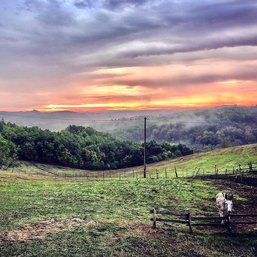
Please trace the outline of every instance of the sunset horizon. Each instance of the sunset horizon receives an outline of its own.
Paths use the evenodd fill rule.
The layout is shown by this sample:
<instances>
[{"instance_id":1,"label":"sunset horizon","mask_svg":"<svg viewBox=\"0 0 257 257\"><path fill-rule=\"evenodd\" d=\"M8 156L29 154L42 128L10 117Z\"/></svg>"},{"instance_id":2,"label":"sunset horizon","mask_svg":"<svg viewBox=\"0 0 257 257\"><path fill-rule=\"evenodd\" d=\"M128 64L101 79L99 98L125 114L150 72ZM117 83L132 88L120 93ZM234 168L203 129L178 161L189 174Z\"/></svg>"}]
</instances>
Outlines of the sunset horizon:
<instances>
[{"instance_id":1,"label":"sunset horizon","mask_svg":"<svg viewBox=\"0 0 257 257\"><path fill-rule=\"evenodd\" d=\"M18 109L14 108L0 109L0 112L10 112L8 113L17 112L39 112L43 113L60 112L86 113L92 113L115 112L127 112L125 111L133 112L137 112L160 111L183 111L203 109L210 109L230 107L247 107L245 108L257 107L257 104L251 104L215 104L203 105L173 106L159 107L153 106L146 108L147 107L134 108L130 108L122 107L118 108L112 107L94 107L96 106L88 107L90 106L85 107L81 106L82 107L72 107L66 108L63 106L57 108L57 107L48 106L41 108L42 107L36 108L22 109L18 108Z\"/></svg>"},{"instance_id":2,"label":"sunset horizon","mask_svg":"<svg viewBox=\"0 0 257 257\"><path fill-rule=\"evenodd\" d=\"M167 0L156 1L100 0L96 1L80 0L51 1L47 0L17 0L0 2L1 17L0 22L0 54L1 58L0 83L0 111L25 111L38 110L42 112L63 111L73 111L80 112L122 110L147 110L205 108L226 105L256 106L257 88L257 29L257 4L253 1L242 2L237 0L227 1L228 0L195 2Z\"/></svg>"}]
</instances>

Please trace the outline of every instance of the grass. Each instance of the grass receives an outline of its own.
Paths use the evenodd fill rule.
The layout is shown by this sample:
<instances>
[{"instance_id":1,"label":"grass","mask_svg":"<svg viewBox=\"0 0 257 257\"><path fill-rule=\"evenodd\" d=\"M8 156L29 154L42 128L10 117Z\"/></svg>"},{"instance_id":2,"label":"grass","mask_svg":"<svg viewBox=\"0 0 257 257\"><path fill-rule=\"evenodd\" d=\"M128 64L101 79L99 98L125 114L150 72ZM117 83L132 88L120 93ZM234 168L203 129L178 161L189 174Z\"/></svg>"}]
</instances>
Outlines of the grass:
<instances>
[{"instance_id":1,"label":"grass","mask_svg":"<svg viewBox=\"0 0 257 257\"><path fill-rule=\"evenodd\" d=\"M149 211L153 208L167 209L182 212L189 210L196 214L201 214L205 215L217 213L214 196L221 190L233 191L238 203L247 208L247 199L237 190L238 186L232 183L229 188L222 186L222 181L218 183L196 179L163 179L163 169L169 169L168 177L173 178L173 168L177 167L179 175L186 171L191 172L196 166L206 170L213 169L214 165L225 168L229 168L242 163L257 161L257 145L252 145L241 147L229 148L185 157L150 165L148 171L159 169L161 179L131 179L131 169L113 172L117 179L105 180L88 179L81 177L64 177L75 174L75 176L97 174L96 172L84 171L44 165L24 163L19 167L10 171L0 171L0 256L165 256L208 256L212 257L221 256L256 256L257 250L257 237L256 233L236 235L236 237L230 236L223 231L198 231L193 235L188 234L188 228L184 227L175 228L167 224L158 224L157 231L152 230ZM142 167L136 167L135 172L142 174ZM244 192L252 189L241 185ZM125 174L126 179L118 179Z\"/></svg>"},{"instance_id":2,"label":"grass","mask_svg":"<svg viewBox=\"0 0 257 257\"><path fill-rule=\"evenodd\" d=\"M40 176L20 175L1 172L0 179L0 229L4 240L0 240L0 248L1 256L147 256L235 256L239 254L248 253L243 256L255 256L255 246L257 242L256 238L241 236L237 238L231 238L224 234L206 235L200 232L190 236L187 232L187 228L175 230L170 227L160 226L156 233L151 227L149 210L156 207L178 211L184 211L189 209L198 214L204 214L216 212L213 198L217 192L217 187L210 181L173 179L169 180L161 179L157 180L147 179L121 181L117 180L107 181L89 181L85 179L69 179ZM58 231L48 234L43 238L27 238L27 240L6 240L8 233L15 231L20 234L24 233L24 228L30 226L36 230L37 225L47 221L58 222L70 220L75 218L85 221L85 224L78 226L67 226ZM231 245L235 254L230 254ZM42 233L42 228L37 233Z\"/></svg>"},{"instance_id":3,"label":"grass","mask_svg":"<svg viewBox=\"0 0 257 257\"><path fill-rule=\"evenodd\" d=\"M61 180L63 179L56 180L43 178L36 180L30 180L28 175L17 179L14 174L10 179L9 174L2 173L1 178L1 210L5 212L5 216L1 215L0 226L19 225L25 224L31 220L36 222L40 220L41 216L47 219L58 218L67 218L74 214L78 218L100 220L114 218L116 222L122 222L124 217L128 220L133 220L137 215L137 221L142 222L149 218L149 210L159 205L168 208L181 210L185 208L190 207L192 202L202 201L203 198L208 199L213 197L214 188L210 190L208 183L199 182L186 182L179 180L163 180L157 181L149 179L147 180L110 181L102 182L82 180ZM183 205L179 206L174 200L183 202ZM195 192L195 186L200 192ZM130 209L133 205L133 210Z\"/></svg>"},{"instance_id":4,"label":"grass","mask_svg":"<svg viewBox=\"0 0 257 257\"><path fill-rule=\"evenodd\" d=\"M158 169L162 172L165 168L173 171L176 166L178 173L183 174L181 173L186 172L191 175L196 169L200 168L206 172L214 172L215 164L222 173L225 169L232 170L233 167L238 168L239 163L243 166L247 165L250 162L257 163L257 144L252 144L254 145L249 145L241 146L219 149L213 151L195 154L188 156L183 157L168 161L157 163L150 166L153 169Z\"/></svg>"}]
</instances>

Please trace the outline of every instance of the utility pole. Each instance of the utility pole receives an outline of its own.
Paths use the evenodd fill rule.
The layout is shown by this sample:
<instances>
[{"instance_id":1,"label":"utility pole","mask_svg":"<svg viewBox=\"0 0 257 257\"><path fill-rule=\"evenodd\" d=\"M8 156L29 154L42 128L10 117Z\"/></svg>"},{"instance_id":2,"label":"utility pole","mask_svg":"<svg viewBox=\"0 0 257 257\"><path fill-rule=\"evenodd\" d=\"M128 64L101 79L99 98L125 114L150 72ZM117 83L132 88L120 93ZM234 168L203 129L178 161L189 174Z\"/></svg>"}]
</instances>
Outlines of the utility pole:
<instances>
[{"instance_id":1,"label":"utility pole","mask_svg":"<svg viewBox=\"0 0 257 257\"><path fill-rule=\"evenodd\" d=\"M147 119L145 116L144 121L144 178L146 178L146 119Z\"/></svg>"}]
</instances>

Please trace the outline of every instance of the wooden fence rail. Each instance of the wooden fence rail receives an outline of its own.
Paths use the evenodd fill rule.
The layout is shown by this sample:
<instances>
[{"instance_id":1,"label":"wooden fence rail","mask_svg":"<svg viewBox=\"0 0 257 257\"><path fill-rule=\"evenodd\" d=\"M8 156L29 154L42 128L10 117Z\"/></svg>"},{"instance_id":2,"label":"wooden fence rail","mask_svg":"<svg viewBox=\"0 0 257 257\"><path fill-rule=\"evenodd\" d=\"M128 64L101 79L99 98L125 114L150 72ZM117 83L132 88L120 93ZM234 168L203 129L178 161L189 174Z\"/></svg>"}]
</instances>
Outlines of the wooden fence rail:
<instances>
[{"instance_id":1,"label":"wooden fence rail","mask_svg":"<svg viewBox=\"0 0 257 257\"><path fill-rule=\"evenodd\" d=\"M257 217L257 214L227 214L227 215L223 217L217 216L208 216L196 215L192 215L190 211L182 213L174 212L175 211L159 210L154 209L149 212L153 214L153 218L151 218L152 223L153 221L153 229L156 229L157 225L157 222L173 223L180 224L184 224L188 226L189 228L190 233L193 233L193 227L221 227L226 228L229 233L232 233L232 229L231 227L235 225L248 225L257 224L257 220L255 221L242 221L240 220L238 221L234 219L241 218L252 218ZM166 215L178 217L178 219L172 217L170 218L160 218L156 216L158 215ZM206 223L199 223L200 221L204 221Z\"/></svg>"},{"instance_id":2,"label":"wooden fence rail","mask_svg":"<svg viewBox=\"0 0 257 257\"><path fill-rule=\"evenodd\" d=\"M257 217L257 214L230 214L230 217L233 217L231 218L236 217Z\"/></svg>"},{"instance_id":3,"label":"wooden fence rail","mask_svg":"<svg viewBox=\"0 0 257 257\"><path fill-rule=\"evenodd\" d=\"M224 178L220 176L233 177L238 180L243 179L246 175L251 174L257 173L257 162L250 162L248 163L243 163L233 167L229 167L223 168L216 165L212 168L208 170L199 167L195 167L184 169L178 166L174 166L171 164L169 168L164 168L163 170L154 168L155 169L147 168L147 177L153 179L159 179L190 178L194 179L201 178L212 178L216 179ZM61 177L70 178L81 178L92 179L102 181L112 180L116 179L120 181L132 178L137 180L143 178L142 170L129 169L120 171L120 170L115 171L113 170L107 171L103 171L85 172L81 170L77 170L71 171L67 168L62 168L61 173L57 170L52 170L46 166L40 165L42 164L33 163L33 166L35 166L35 174L39 173L39 174L47 176ZM27 173L27 169L22 169L18 167L9 168L11 172L16 172Z\"/></svg>"}]
</instances>

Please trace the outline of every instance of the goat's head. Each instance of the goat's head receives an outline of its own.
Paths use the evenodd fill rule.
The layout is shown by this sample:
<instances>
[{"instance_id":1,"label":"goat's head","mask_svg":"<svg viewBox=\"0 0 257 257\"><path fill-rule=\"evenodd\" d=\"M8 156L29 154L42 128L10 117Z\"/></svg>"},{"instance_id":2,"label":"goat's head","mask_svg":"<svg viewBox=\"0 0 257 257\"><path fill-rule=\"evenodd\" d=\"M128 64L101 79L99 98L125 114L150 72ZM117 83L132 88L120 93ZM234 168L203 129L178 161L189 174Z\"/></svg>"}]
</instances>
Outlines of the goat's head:
<instances>
[{"instance_id":1,"label":"goat's head","mask_svg":"<svg viewBox=\"0 0 257 257\"><path fill-rule=\"evenodd\" d=\"M231 213L233 208L233 204L232 200L227 200L226 198L225 203L225 212L227 213Z\"/></svg>"},{"instance_id":2,"label":"goat's head","mask_svg":"<svg viewBox=\"0 0 257 257\"><path fill-rule=\"evenodd\" d=\"M226 194L225 195L225 199L224 203L225 207L225 212L227 213L231 213L233 208L233 201L232 203L233 198L233 194L229 196Z\"/></svg>"}]
</instances>

